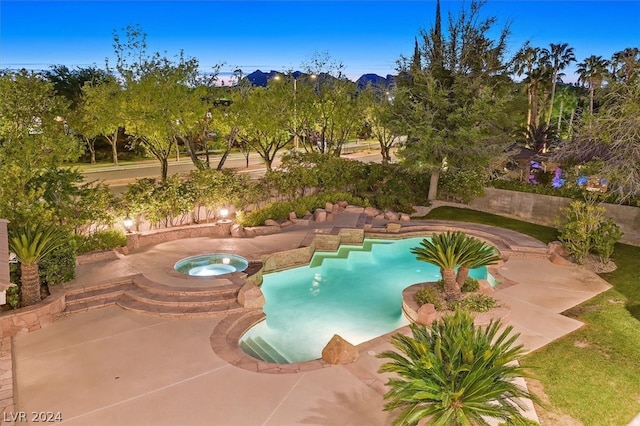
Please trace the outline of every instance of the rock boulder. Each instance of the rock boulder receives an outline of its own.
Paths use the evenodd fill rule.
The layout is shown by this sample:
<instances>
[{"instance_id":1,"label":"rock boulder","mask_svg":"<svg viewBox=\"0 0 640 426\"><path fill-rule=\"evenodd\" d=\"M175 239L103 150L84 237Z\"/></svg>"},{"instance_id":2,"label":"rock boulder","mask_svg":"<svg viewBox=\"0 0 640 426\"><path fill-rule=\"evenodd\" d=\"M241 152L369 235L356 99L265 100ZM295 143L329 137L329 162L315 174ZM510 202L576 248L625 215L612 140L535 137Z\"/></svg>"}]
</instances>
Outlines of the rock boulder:
<instances>
[{"instance_id":1,"label":"rock boulder","mask_svg":"<svg viewBox=\"0 0 640 426\"><path fill-rule=\"evenodd\" d=\"M322 359L326 362L333 365L338 365L352 363L358 359L359 355L358 349L353 345L345 340L336 333L322 351Z\"/></svg>"}]
</instances>

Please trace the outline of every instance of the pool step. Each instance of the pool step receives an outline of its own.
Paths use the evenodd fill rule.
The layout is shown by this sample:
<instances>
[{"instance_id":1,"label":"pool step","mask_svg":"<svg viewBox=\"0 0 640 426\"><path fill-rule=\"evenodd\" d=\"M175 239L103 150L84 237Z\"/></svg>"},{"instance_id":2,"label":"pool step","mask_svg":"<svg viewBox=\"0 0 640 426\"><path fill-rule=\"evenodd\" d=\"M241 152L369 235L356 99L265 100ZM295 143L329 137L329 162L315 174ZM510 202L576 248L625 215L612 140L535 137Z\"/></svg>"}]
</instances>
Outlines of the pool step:
<instances>
[{"instance_id":1,"label":"pool step","mask_svg":"<svg viewBox=\"0 0 640 426\"><path fill-rule=\"evenodd\" d=\"M314 255L310 263L311 268L321 266L324 260L335 259L345 259L350 257L352 253L364 252L371 253L376 245L382 245L391 244L393 241L377 241L374 240L370 241L364 241L363 246L347 245L341 245L336 252L319 252Z\"/></svg>"},{"instance_id":2,"label":"pool step","mask_svg":"<svg viewBox=\"0 0 640 426\"><path fill-rule=\"evenodd\" d=\"M222 279L219 286L206 288L174 287L156 283L141 275L134 275L120 279L69 290L66 296L66 302L65 315L86 311L112 305L117 305L128 310L165 317L208 317L231 313L241 312L245 309L237 302L238 291L245 282L238 278Z\"/></svg>"},{"instance_id":3,"label":"pool step","mask_svg":"<svg viewBox=\"0 0 640 426\"><path fill-rule=\"evenodd\" d=\"M250 338L244 339L240 342L240 346L245 353L257 359L268 362L280 364L286 364L290 363L284 355L283 355L262 338L257 336Z\"/></svg>"}]
</instances>

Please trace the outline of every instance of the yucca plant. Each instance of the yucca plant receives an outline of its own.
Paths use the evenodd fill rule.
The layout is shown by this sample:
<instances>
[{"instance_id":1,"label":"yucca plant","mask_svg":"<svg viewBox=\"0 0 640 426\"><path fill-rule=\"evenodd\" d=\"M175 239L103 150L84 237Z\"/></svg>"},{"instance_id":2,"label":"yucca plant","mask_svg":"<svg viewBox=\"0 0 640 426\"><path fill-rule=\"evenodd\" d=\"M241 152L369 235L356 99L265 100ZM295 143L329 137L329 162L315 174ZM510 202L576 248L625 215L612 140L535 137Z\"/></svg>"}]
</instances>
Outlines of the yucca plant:
<instances>
[{"instance_id":1,"label":"yucca plant","mask_svg":"<svg viewBox=\"0 0 640 426\"><path fill-rule=\"evenodd\" d=\"M391 388L385 395L385 411L400 410L393 422L394 425L414 425L423 419L434 425L488 425L488 419L508 420L512 424L526 424L526 419L521 412L523 397L538 401L527 390L514 383L514 378L525 376L525 371L515 362L524 354L523 345L515 345L518 334L512 335L512 326L502 329L501 321L491 321L487 328L474 327L472 316L464 310L460 310L433 322L430 329L415 324L411 325L412 337L399 334L393 335L391 342L398 352L391 350L380 353L378 357L392 360L380 366L379 373L396 373L386 384Z\"/></svg>"},{"instance_id":2,"label":"yucca plant","mask_svg":"<svg viewBox=\"0 0 640 426\"><path fill-rule=\"evenodd\" d=\"M470 243L465 234L459 231L437 234L433 235L431 239L423 239L420 243L421 247L415 247L411 249L411 253L415 254L418 261L419 260L439 266L444 285L444 290L448 301L455 301L461 299L461 287L456 281L456 276L455 269L459 264L461 258L467 251L466 245Z\"/></svg>"},{"instance_id":3,"label":"yucca plant","mask_svg":"<svg viewBox=\"0 0 640 426\"><path fill-rule=\"evenodd\" d=\"M9 248L11 252L15 253L17 258L20 263L22 304L26 306L32 305L37 303L41 300L40 289L40 280L38 270L38 262L67 242L67 235L65 231L56 226L52 225L46 226L39 224L35 226L10 227L9 232Z\"/></svg>"},{"instance_id":4,"label":"yucca plant","mask_svg":"<svg viewBox=\"0 0 640 426\"><path fill-rule=\"evenodd\" d=\"M471 269L492 265L496 263L501 259L496 249L493 247L486 244L480 240L474 237L466 236L467 240L464 246L465 251L461 256L459 260L458 269L456 277L456 281L461 288L464 284L468 276L470 268Z\"/></svg>"}]
</instances>

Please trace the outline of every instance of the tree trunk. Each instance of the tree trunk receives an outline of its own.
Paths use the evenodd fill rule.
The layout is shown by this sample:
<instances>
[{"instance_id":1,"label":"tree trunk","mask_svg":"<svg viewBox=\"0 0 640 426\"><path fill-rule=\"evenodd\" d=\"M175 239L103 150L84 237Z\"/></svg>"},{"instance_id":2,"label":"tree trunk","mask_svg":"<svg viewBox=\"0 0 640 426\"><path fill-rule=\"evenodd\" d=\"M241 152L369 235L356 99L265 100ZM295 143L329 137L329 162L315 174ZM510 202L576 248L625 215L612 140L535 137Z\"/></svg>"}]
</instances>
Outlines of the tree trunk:
<instances>
[{"instance_id":1,"label":"tree trunk","mask_svg":"<svg viewBox=\"0 0 640 426\"><path fill-rule=\"evenodd\" d=\"M118 158L117 145L119 129L118 130L117 128L112 137L111 143L112 149L112 153L113 163L114 165L118 165Z\"/></svg>"},{"instance_id":2,"label":"tree trunk","mask_svg":"<svg viewBox=\"0 0 640 426\"><path fill-rule=\"evenodd\" d=\"M161 178L162 182L166 182L168 177L168 159L166 158L162 158L161 160L160 158L161 168Z\"/></svg>"},{"instance_id":3,"label":"tree trunk","mask_svg":"<svg viewBox=\"0 0 640 426\"><path fill-rule=\"evenodd\" d=\"M465 281L468 276L469 270L469 268L461 266L460 266L457 273L456 277L456 281L460 288L464 285Z\"/></svg>"},{"instance_id":4,"label":"tree trunk","mask_svg":"<svg viewBox=\"0 0 640 426\"><path fill-rule=\"evenodd\" d=\"M428 195L428 200L431 201L436 200L437 196L438 183L439 179L440 172L440 168L436 168L432 170L430 180Z\"/></svg>"},{"instance_id":5,"label":"tree trunk","mask_svg":"<svg viewBox=\"0 0 640 426\"><path fill-rule=\"evenodd\" d=\"M205 169L203 162L197 157L194 140L190 137L185 137L187 138L180 137L187 149L187 151L190 157L192 162L197 169L201 170Z\"/></svg>"},{"instance_id":6,"label":"tree trunk","mask_svg":"<svg viewBox=\"0 0 640 426\"><path fill-rule=\"evenodd\" d=\"M227 145L225 151L219 161L217 168L218 171L222 170L223 167L225 162L229 155L233 145L233 141L231 137L227 137Z\"/></svg>"},{"instance_id":7,"label":"tree trunk","mask_svg":"<svg viewBox=\"0 0 640 426\"><path fill-rule=\"evenodd\" d=\"M22 304L24 306L28 306L33 305L41 301L40 286L40 280L38 272L38 267L37 263L21 263L21 282Z\"/></svg>"},{"instance_id":8,"label":"tree trunk","mask_svg":"<svg viewBox=\"0 0 640 426\"><path fill-rule=\"evenodd\" d=\"M461 299L461 290L459 285L457 284L455 271L452 269L441 269L441 274L443 279L444 287L445 294L448 301L456 301Z\"/></svg>"}]
</instances>

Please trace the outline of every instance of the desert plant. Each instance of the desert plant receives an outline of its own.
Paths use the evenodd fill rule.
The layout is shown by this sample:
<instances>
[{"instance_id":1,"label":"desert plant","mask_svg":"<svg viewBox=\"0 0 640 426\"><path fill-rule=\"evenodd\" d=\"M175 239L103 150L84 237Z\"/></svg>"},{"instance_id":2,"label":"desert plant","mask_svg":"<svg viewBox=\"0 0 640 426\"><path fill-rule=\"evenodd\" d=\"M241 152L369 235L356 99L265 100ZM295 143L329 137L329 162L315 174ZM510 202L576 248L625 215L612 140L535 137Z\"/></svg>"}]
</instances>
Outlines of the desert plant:
<instances>
[{"instance_id":1,"label":"desert plant","mask_svg":"<svg viewBox=\"0 0 640 426\"><path fill-rule=\"evenodd\" d=\"M476 279L469 277L467 277L461 287L461 291L464 293L468 293L478 291L479 289L479 281Z\"/></svg>"},{"instance_id":2,"label":"desert plant","mask_svg":"<svg viewBox=\"0 0 640 426\"><path fill-rule=\"evenodd\" d=\"M385 411L399 410L398 417L393 420L393 425L413 425L424 419L435 425L488 425L486 418L515 421L524 424L525 419L521 412L520 398L535 398L525 389L514 383L514 379L523 376L525 372L516 362L524 353L523 345L514 345L519 334L512 334L512 325L503 329L500 321L491 321L487 327L474 327L472 315L464 311L459 311L435 321L429 329L423 326L411 325L412 336L397 334L392 337L391 342L398 352L391 350L380 353L378 357L392 360L381 366L379 372L396 374L386 382L390 389L385 396Z\"/></svg>"},{"instance_id":3,"label":"desert plant","mask_svg":"<svg viewBox=\"0 0 640 426\"><path fill-rule=\"evenodd\" d=\"M40 289L40 279L38 269L38 263L67 242L67 234L63 229L52 225L46 226L39 224L35 226L28 225L9 229L9 249L16 254L16 256L20 263L21 281L21 290L22 302L24 306L33 305L41 300Z\"/></svg>"},{"instance_id":4,"label":"desert plant","mask_svg":"<svg viewBox=\"0 0 640 426\"><path fill-rule=\"evenodd\" d=\"M453 303L450 307L454 310L460 309L469 311L474 312L487 312L493 309L496 305L496 300L490 296L480 293L475 293L469 295L463 299L459 301Z\"/></svg>"},{"instance_id":5,"label":"desert plant","mask_svg":"<svg viewBox=\"0 0 640 426\"><path fill-rule=\"evenodd\" d=\"M421 247L415 247L411 249L411 253L415 254L418 260L433 264L439 267L444 284L444 289L448 301L461 299L461 292L460 287L456 280L455 268L459 263L460 258L464 255L466 251L465 245L468 241L465 234L459 231L455 232L449 232L433 235L431 239L423 239L420 243Z\"/></svg>"},{"instance_id":6,"label":"desert plant","mask_svg":"<svg viewBox=\"0 0 640 426\"><path fill-rule=\"evenodd\" d=\"M434 305L435 309L439 311L444 309L445 305L441 299L435 287L428 286L430 287L424 287L420 289L415 293L414 297L419 306L430 303Z\"/></svg>"},{"instance_id":7,"label":"desert plant","mask_svg":"<svg viewBox=\"0 0 640 426\"><path fill-rule=\"evenodd\" d=\"M459 266L456 277L456 280L459 286L464 286L466 280L470 269L477 268L494 264L501 260L500 256L495 248L486 244L480 240L474 237L466 236L467 241L464 245L465 250L459 260Z\"/></svg>"}]
</instances>

